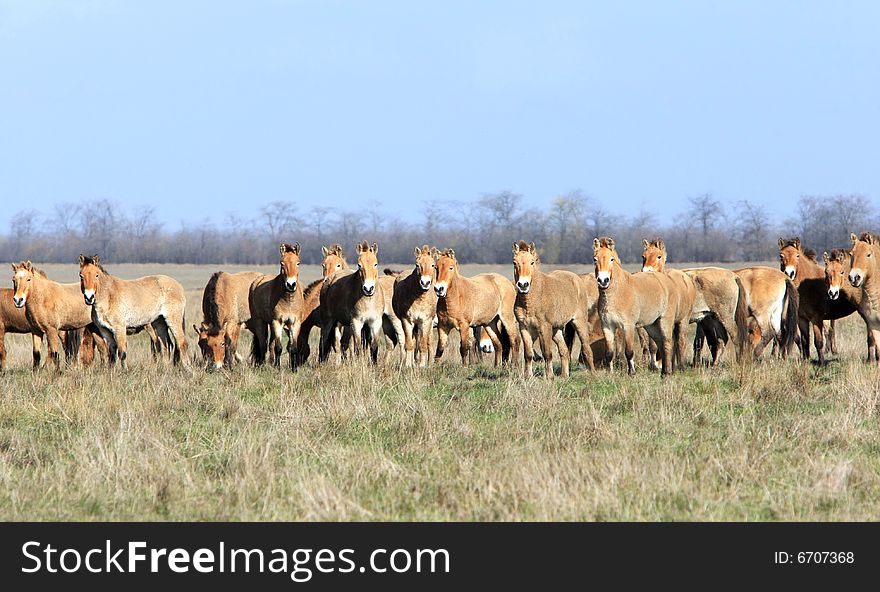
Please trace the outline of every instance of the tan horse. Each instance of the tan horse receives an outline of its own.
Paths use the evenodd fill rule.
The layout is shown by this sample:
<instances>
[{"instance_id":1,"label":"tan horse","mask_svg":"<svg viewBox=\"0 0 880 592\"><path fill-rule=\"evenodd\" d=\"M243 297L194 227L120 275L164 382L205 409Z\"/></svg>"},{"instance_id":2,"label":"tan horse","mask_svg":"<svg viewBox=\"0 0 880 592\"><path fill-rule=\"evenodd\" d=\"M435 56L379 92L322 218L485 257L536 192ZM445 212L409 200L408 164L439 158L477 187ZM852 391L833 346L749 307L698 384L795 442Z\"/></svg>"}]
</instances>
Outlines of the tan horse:
<instances>
[{"instance_id":1,"label":"tan horse","mask_svg":"<svg viewBox=\"0 0 880 592\"><path fill-rule=\"evenodd\" d=\"M514 283L517 291L514 311L523 345L526 377L532 377L533 351L533 340L538 338L545 365L544 376L551 379L554 375L552 363L554 342L558 349L563 377L569 377L570 351L565 338L565 329L570 323L575 330L581 343L581 354L591 370L595 370L590 343L589 311L595 304L583 279L570 271L558 270L545 273L540 269L540 259L534 243L522 241L513 244Z\"/></svg>"},{"instance_id":2,"label":"tan horse","mask_svg":"<svg viewBox=\"0 0 880 592\"><path fill-rule=\"evenodd\" d=\"M512 354L515 361L519 351L519 334L517 321L513 310L517 292L510 280L497 273L484 273L469 278L460 275L459 264L452 249L447 249L441 253L436 253L435 263L436 271L434 290L439 299L437 307L438 329L438 344L435 354L435 362L443 356L450 330L457 329L460 335L460 352L463 365L468 363L473 339L472 328L485 326L495 348L495 366L499 365Z\"/></svg>"},{"instance_id":3,"label":"tan horse","mask_svg":"<svg viewBox=\"0 0 880 592\"><path fill-rule=\"evenodd\" d=\"M858 309L849 299L830 299L826 285L826 269L820 265L803 249L799 237L786 239L780 238L778 243L780 250L780 268L794 283L798 290L799 297L798 306L798 324L800 331L800 347L804 359L810 360L810 333L811 327L820 365L825 363L824 323L848 316Z\"/></svg>"},{"instance_id":4,"label":"tan horse","mask_svg":"<svg viewBox=\"0 0 880 592\"><path fill-rule=\"evenodd\" d=\"M292 245L284 243L279 246L280 260L280 272L276 275L263 275L254 280L250 287L248 300L251 319L258 345L255 351L268 352L268 345L272 343L274 355L274 366L280 367L282 353L283 331L289 335L287 348L290 360L291 369L296 369L299 360L298 349L304 309L303 289L299 286L300 248L299 243Z\"/></svg>"},{"instance_id":5,"label":"tan horse","mask_svg":"<svg viewBox=\"0 0 880 592\"><path fill-rule=\"evenodd\" d=\"M133 280L126 280L113 276L102 267L98 255L90 257L80 254L80 286L83 300L91 309L91 318L108 344L110 363L115 363L117 359L125 366L127 351L127 337L129 328L151 325L171 349L174 363L187 363L187 344L185 332L185 319L186 299L183 287L174 279L164 275L152 275Z\"/></svg>"},{"instance_id":6,"label":"tan horse","mask_svg":"<svg viewBox=\"0 0 880 592\"><path fill-rule=\"evenodd\" d=\"M48 355L57 369L61 369L59 347L63 334L65 354L68 361L72 360L78 348L82 363L87 366L92 362L94 354L95 328L92 321L90 308L83 303L78 284L62 284L52 281L40 270L34 267L30 261L12 264L13 276L13 287L12 302L17 309L23 309L25 317L34 336L34 356L35 368L38 367L40 352L39 338L46 337ZM80 346L80 329L82 341ZM99 339L102 347L104 341Z\"/></svg>"},{"instance_id":7,"label":"tan horse","mask_svg":"<svg viewBox=\"0 0 880 592\"><path fill-rule=\"evenodd\" d=\"M257 272L243 272L232 274L220 270L211 276L203 292L202 305L203 320L200 326L193 326L199 339L198 343L204 359L218 369L224 366L231 367L237 358L237 347L241 329L246 324L254 335L257 329L254 324L248 325L251 317L249 303L250 285L263 274ZM257 359L259 345L257 339L252 339L252 357Z\"/></svg>"},{"instance_id":8,"label":"tan horse","mask_svg":"<svg viewBox=\"0 0 880 592\"><path fill-rule=\"evenodd\" d=\"M377 364L379 332L382 328L385 302L382 286L379 282L378 257L378 244L369 245L366 240L357 245L358 259L358 271L343 270L334 272L322 285L320 294L321 338L320 361L326 360L333 344L338 338L338 326L343 327L354 344L355 353L360 355L364 346L364 340L368 341L372 362ZM348 339L343 339L343 352L348 348ZM366 335L364 339L363 332L366 328Z\"/></svg>"},{"instance_id":9,"label":"tan horse","mask_svg":"<svg viewBox=\"0 0 880 592\"><path fill-rule=\"evenodd\" d=\"M413 366L418 358L419 364L428 365L431 335L436 314L438 297L433 290L435 256L439 255L437 249L425 245L421 248L415 247L415 268L408 273L400 273L395 278L392 299L392 306L395 316L401 321L404 337L404 352L406 366Z\"/></svg>"},{"instance_id":10,"label":"tan horse","mask_svg":"<svg viewBox=\"0 0 880 592\"><path fill-rule=\"evenodd\" d=\"M826 252L822 255L825 263L825 281L828 297L832 302L841 301L848 302L844 306L852 307L864 319L861 303L863 295L861 288L855 288L848 282L848 275L851 269L851 253L849 249L833 249L830 254ZM866 324L868 357L866 361L880 361L880 352L874 343L871 331L867 329L867 321Z\"/></svg>"},{"instance_id":11,"label":"tan horse","mask_svg":"<svg viewBox=\"0 0 880 592\"><path fill-rule=\"evenodd\" d=\"M859 312L865 320L871 336L871 342L876 345L880 342L880 271L876 262L880 256L880 237L867 232L857 236L851 233L852 246L850 268L848 279L851 285L861 291L861 298L859 302Z\"/></svg>"},{"instance_id":12,"label":"tan horse","mask_svg":"<svg viewBox=\"0 0 880 592\"><path fill-rule=\"evenodd\" d=\"M679 290L668 275L660 273L629 273L620 265L613 239L606 237L593 240L595 272L599 289L598 309L607 346L606 356L609 366L613 371L613 362L615 337L618 330L623 330L625 356L630 374L635 374L634 353L633 347L637 328L643 326L659 348L662 358L662 375L668 375L674 370L673 349L674 332L680 307Z\"/></svg>"},{"instance_id":13,"label":"tan horse","mask_svg":"<svg viewBox=\"0 0 880 592\"><path fill-rule=\"evenodd\" d=\"M42 339L38 334L33 333L24 308L18 308L13 303L14 290L9 288L1 288L0 293L0 371L6 368L6 358L5 337L6 333L21 334L32 334L32 346L33 368L39 368L41 360Z\"/></svg>"},{"instance_id":14,"label":"tan horse","mask_svg":"<svg viewBox=\"0 0 880 592\"><path fill-rule=\"evenodd\" d=\"M741 357L748 338L748 298L741 280L732 271L716 267L689 268L680 271L667 268L668 254L664 241L657 239L653 241L643 241L643 271L655 271L667 273L674 279L679 278L680 285L688 292L693 284L694 293L689 322L698 323L698 335L695 340L693 365L699 365L702 346L702 336L707 332L714 338L710 341L713 367L718 364L728 341L734 339L737 356ZM691 283L681 279L681 275L688 277Z\"/></svg>"},{"instance_id":15,"label":"tan horse","mask_svg":"<svg viewBox=\"0 0 880 592\"><path fill-rule=\"evenodd\" d=\"M778 342L783 357L787 356L793 346L798 329L798 308L799 298L797 288L787 275L778 270L761 266L738 269L734 271L741 279L748 295L750 319L749 336L749 348L753 356L760 357L766 344L773 338Z\"/></svg>"},{"instance_id":16,"label":"tan horse","mask_svg":"<svg viewBox=\"0 0 880 592\"><path fill-rule=\"evenodd\" d=\"M310 348L309 341L312 329L321 325L319 305L320 305L320 293L324 280L337 271L349 269L342 246L334 243L331 247L322 246L322 278L314 281L303 290L304 301L298 348L298 365L305 365L310 355ZM340 349L337 343L335 349Z\"/></svg>"}]
</instances>

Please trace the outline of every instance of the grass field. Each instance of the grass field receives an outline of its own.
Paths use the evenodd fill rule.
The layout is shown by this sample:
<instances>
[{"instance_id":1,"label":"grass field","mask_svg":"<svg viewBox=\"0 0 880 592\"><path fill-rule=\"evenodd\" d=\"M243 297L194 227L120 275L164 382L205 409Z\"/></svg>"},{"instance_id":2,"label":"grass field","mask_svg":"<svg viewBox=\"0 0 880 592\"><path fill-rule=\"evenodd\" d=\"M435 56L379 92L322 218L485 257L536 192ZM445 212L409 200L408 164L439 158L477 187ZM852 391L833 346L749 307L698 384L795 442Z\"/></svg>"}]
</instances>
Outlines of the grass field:
<instances>
[{"instance_id":1,"label":"grass field","mask_svg":"<svg viewBox=\"0 0 880 592\"><path fill-rule=\"evenodd\" d=\"M66 368L60 376L51 370L30 371L29 338L7 335L11 369L0 376L0 520L874 520L880 513L880 370L866 365L863 324L852 318L838 324L840 355L825 367L771 358L742 369L730 364L718 370L692 369L665 380L640 365L637 377L579 370L569 380L522 379L519 368L497 370L488 365L463 368L452 343L443 365L420 371L401 371L392 364L307 367L295 373L267 368L208 373L198 369L179 369L151 361L146 336L132 337L128 370ZM199 321L200 290L215 267L119 265L109 270L125 278L158 271L178 278L188 290L188 325ZM43 266L53 280L74 281L75 266ZM305 268L303 280L316 278L320 268ZM510 276L509 265L495 269Z\"/></svg>"}]
</instances>

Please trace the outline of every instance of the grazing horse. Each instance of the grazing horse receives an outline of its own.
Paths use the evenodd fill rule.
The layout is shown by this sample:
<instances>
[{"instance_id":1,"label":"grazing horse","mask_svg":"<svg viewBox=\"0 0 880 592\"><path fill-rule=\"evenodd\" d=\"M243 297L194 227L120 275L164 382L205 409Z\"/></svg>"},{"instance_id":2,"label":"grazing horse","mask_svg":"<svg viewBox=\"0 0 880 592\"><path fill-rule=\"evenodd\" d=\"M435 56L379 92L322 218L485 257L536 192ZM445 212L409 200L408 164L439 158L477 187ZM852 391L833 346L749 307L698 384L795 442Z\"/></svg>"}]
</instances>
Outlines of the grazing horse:
<instances>
[{"instance_id":1,"label":"grazing horse","mask_svg":"<svg viewBox=\"0 0 880 592\"><path fill-rule=\"evenodd\" d=\"M296 369L298 362L298 350L304 307L303 289L299 286L300 248L299 242L293 245L284 243L279 246L280 260L280 272L276 275L263 275L254 280L250 287L248 299L250 316L254 333L254 339L259 342L254 352L268 352L270 340L273 346L275 367L280 367L282 354L283 330L289 335L287 348L290 359L291 369Z\"/></svg>"},{"instance_id":2,"label":"grazing horse","mask_svg":"<svg viewBox=\"0 0 880 592\"><path fill-rule=\"evenodd\" d=\"M825 263L825 281L828 297L832 302L845 301L865 320L862 311L861 302L863 294L861 289L853 287L847 280L850 269L851 259L850 249L833 249L830 254L826 252L822 255ZM868 354L867 361L880 361L880 352L873 340L873 336L866 323L867 342Z\"/></svg>"},{"instance_id":3,"label":"grazing horse","mask_svg":"<svg viewBox=\"0 0 880 592\"><path fill-rule=\"evenodd\" d=\"M237 358L237 346L242 326L246 326L256 335L256 324L249 324L251 317L249 303L249 293L251 284L263 275L258 272L243 272L232 274L219 270L211 276L203 292L202 306L203 320L200 326L193 326L199 338L198 342L205 361L211 363L218 369L224 366L231 367ZM258 342L255 338L252 342L252 359L259 357Z\"/></svg>"},{"instance_id":4,"label":"grazing horse","mask_svg":"<svg viewBox=\"0 0 880 592\"><path fill-rule=\"evenodd\" d=\"M107 343L110 363L115 363L118 358L124 368L126 364L128 328L133 327L138 328L150 325L171 349L174 363L187 363L187 344L185 332L185 319L186 299L184 290L179 282L165 275L152 275L133 280L125 280L112 275L103 268L97 255L89 257L80 254L80 286L83 300L91 309L91 318Z\"/></svg>"},{"instance_id":5,"label":"grazing horse","mask_svg":"<svg viewBox=\"0 0 880 592\"><path fill-rule=\"evenodd\" d=\"M533 340L538 338L545 363L544 377L551 379L554 375L552 363L554 342L558 348L563 378L569 376L570 350L565 338L565 329L570 323L575 330L581 343L581 353L591 371L595 369L591 348L589 314L595 303L588 290L587 283L574 272L559 270L544 273L540 268L540 259L534 243L522 241L513 244L514 283L517 291L514 311L523 345L526 377L532 377L533 349Z\"/></svg>"},{"instance_id":6,"label":"grazing horse","mask_svg":"<svg viewBox=\"0 0 880 592\"><path fill-rule=\"evenodd\" d=\"M865 320L871 336L871 342L876 346L880 341L880 271L876 262L880 256L880 236L865 232L858 236L851 234L851 239L853 244L848 279L852 286L861 291L861 298L859 302L859 312ZM875 360L880 363L875 354Z\"/></svg>"},{"instance_id":7,"label":"grazing horse","mask_svg":"<svg viewBox=\"0 0 880 592\"><path fill-rule=\"evenodd\" d=\"M6 333L23 334L32 334L32 342L33 368L39 368L41 360L42 339L37 333L33 333L24 308L16 307L13 303L14 290L9 288L1 288L0 293L0 371L6 368L6 358L5 337Z\"/></svg>"},{"instance_id":8,"label":"grazing horse","mask_svg":"<svg viewBox=\"0 0 880 592\"><path fill-rule=\"evenodd\" d=\"M399 273L394 280L392 306L395 315L400 321L403 328L405 364L411 366L415 365L417 356L420 365L428 365L431 334L436 313L438 297L433 290L435 256L440 255L437 249L425 245L421 248L415 247L415 268L408 273Z\"/></svg>"},{"instance_id":9,"label":"grazing horse","mask_svg":"<svg viewBox=\"0 0 880 592\"><path fill-rule=\"evenodd\" d=\"M629 374L635 374L634 353L633 347L637 327L644 327L650 336L656 343L662 355L662 375L670 374L674 370L673 353L673 337L680 305L680 293L669 276L661 273L629 273L620 265L613 238L604 237L593 240L595 272L599 289L598 309L607 346L606 356L609 366L613 371L615 333L622 328L625 345L625 352Z\"/></svg>"},{"instance_id":10,"label":"grazing horse","mask_svg":"<svg viewBox=\"0 0 880 592\"><path fill-rule=\"evenodd\" d=\"M778 342L783 357L787 357L794 343L798 328L798 306L799 298L797 289L789 277L781 271L767 267L757 266L734 270L741 280L748 296L750 318L749 323L749 349L754 357L760 357L766 344L773 338Z\"/></svg>"},{"instance_id":11,"label":"grazing horse","mask_svg":"<svg viewBox=\"0 0 880 592\"><path fill-rule=\"evenodd\" d=\"M657 239L653 241L643 241L643 271L667 272L674 278L680 273L689 277L694 287L694 295L689 322L697 322L697 335L695 339L693 365L700 365L703 335L711 334L710 345L713 367L718 364L728 341L733 337L736 348L737 357L741 357L748 337L748 298L741 280L732 271L716 267L689 268L680 271L667 269L668 253L664 241ZM680 284L689 288L687 282L682 281Z\"/></svg>"},{"instance_id":12,"label":"grazing horse","mask_svg":"<svg viewBox=\"0 0 880 592\"><path fill-rule=\"evenodd\" d=\"M516 291L511 281L498 273L484 273L469 278L460 275L459 265L452 248L435 254L436 275L433 289L439 298L437 307L438 329L438 343L434 359L438 362L444 353L450 330L457 329L460 335L460 352L463 365L468 363L473 337L471 328L485 326L495 348L495 366L507 360L512 352L515 360L519 350L519 331L513 308L516 298ZM502 344L502 339L511 345Z\"/></svg>"},{"instance_id":13,"label":"grazing horse","mask_svg":"<svg viewBox=\"0 0 880 592\"><path fill-rule=\"evenodd\" d=\"M92 362L94 354L94 343L97 339L100 348L105 349L103 341L95 335L97 330L92 323L91 309L83 303L78 284L61 284L48 279L45 273L33 266L30 260L12 265L13 275L13 287L12 302L17 309L22 309L29 325L29 330L34 336L34 368L39 366L40 348L38 340L45 335L47 344L48 356L54 363L56 369L60 369L59 343L63 332L66 357L70 362L79 348L81 362L87 366ZM80 330L82 330L82 343L80 348Z\"/></svg>"},{"instance_id":14,"label":"grazing horse","mask_svg":"<svg viewBox=\"0 0 880 592\"><path fill-rule=\"evenodd\" d=\"M848 299L830 299L826 284L826 269L819 265L804 249L799 238L795 237L787 239L780 238L778 243L780 250L780 268L794 283L798 290L799 299L798 306L798 324L800 331L800 347L804 359L810 360L810 329L812 328L814 342L817 350L819 365L825 364L824 322L846 317L856 311L856 306Z\"/></svg>"},{"instance_id":15,"label":"grazing horse","mask_svg":"<svg viewBox=\"0 0 880 592\"><path fill-rule=\"evenodd\" d=\"M357 245L358 259L358 271L342 270L334 272L322 285L320 295L321 336L320 361L326 360L332 346L338 335L337 327L341 326L346 329L346 333L354 342L355 353L360 354L366 340L369 344L372 363L378 362L378 337L382 326L385 307L385 299L382 286L378 281L378 244L369 245L366 240ZM343 352L348 348L348 342L343 340ZM366 329L366 339L362 332Z\"/></svg>"}]
</instances>

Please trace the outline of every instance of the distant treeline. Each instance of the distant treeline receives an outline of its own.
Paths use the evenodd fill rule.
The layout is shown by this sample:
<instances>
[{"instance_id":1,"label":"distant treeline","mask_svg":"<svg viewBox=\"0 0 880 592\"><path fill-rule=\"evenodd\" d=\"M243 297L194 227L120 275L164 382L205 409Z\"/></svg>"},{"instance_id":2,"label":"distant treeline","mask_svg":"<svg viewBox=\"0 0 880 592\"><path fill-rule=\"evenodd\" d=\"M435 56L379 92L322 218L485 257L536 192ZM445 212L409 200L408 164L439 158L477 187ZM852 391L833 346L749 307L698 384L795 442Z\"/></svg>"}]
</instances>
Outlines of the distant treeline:
<instances>
[{"instance_id":1,"label":"distant treeline","mask_svg":"<svg viewBox=\"0 0 880 592\"><path fill-rule=\"evenodd\" d=\"M512 242L521 239L536 242L545 263L572 264L592 262L591 238L606 235L614 238L624 262L640 262L642 238L664 238L672 262L716 262L771 260L778 258L777 238L800 235L803 245L819 252L849 245L849 233L880 229L877 209L862 195L804 196L791 206L788 219L771 219L759 204L745 200L726 204L708 194L693 198L672 223L660 224L652 213L620 214L603 209L594 200L578 191L556 198L547 209L531 207L525 196L507 191L482 196L477 202L430 201L419 204L423 219L411 223L381 212L335 210L328 207L303 208L290 202L277 201L265 204L254 218L229 218L224 223L206 222L189 224L176 231L162 227L152 207L131 211L108 199L80 204L60 203L50 212L22 211L15 215L6 234L0 237L0 258L7 261L74 262L80 253L100 254L103 261L134 263L258 264L277 263L279 242L300 242L305 263L320 263L321 246L337 242L353 253L354 244L362 239L378 242L380 261L399 264L413 260L413 247L424 244L454 248L462 263L510 263Z\"/></svg>"}]
</instances>

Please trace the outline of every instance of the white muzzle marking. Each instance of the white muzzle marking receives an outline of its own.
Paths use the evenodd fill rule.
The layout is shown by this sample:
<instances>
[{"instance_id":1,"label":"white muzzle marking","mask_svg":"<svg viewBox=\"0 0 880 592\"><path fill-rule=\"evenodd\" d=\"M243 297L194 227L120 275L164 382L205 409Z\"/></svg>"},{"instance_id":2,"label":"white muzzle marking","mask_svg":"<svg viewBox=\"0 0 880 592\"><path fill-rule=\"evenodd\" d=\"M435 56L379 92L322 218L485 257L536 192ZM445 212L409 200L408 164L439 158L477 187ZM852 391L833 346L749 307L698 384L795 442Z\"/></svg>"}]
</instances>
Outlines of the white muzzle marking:
<instances>
[{"instance_id":1,"label":"white muzzle marking","mask_svg":"<svg viewBox=\"0 0 880 592\"><path fill-rule=\"evenodd\" d=\"M831 300L837 300L839 296L840 290L838 287L829 287L828 291L828 295Z\"/></svg>"},{"instance_id":2,"label":"white muzzle marking","mask_svg":"<svg viewBox=\"0 0 880 592\"><path fill-rule=\"evenodd\" d=\"M363 293L367 296L372 296L375 292L375 280L365 280L362 287Z\"/></svg>"},{"instance_id":3,"label":"white muzzle marking","mask_svg":"<svg viewBox=\"0 0 880 592\"><path fill-rule=\"evenodd\" d=\"M26 301L26 297L17 297L13 296L13 302L16 308L23 308L25 305Z\"/></svg>"},{"instance_id":4,"label":"white muzzle marking","mask_svg":"<svg viewBox=\"0 0 880 592\"><path fill-rule=\"evenodd\" d=\"M486 353L494 353L495 349L491 339L484 338L480 340L479 345L481 352Z\"/></svg>"},{"instance_id":5,"label":"white muzzle marking","mask_svg":"<svg viewBox=\"0 0 880 592\"><path fill-rule=\"evenodd\" d=\"M786 266L784 272L790 279L794 280L796 276L797 270L798 269L794 266Z\"/></svg>"},{"instance_id":6,"label":"white muzzle marking","mask_svg":"<svg viewBox=\"0 0 880 592\"><path fill-rule=\"evenodd\" d=\"M96 295L94 290L84 290L83 293L86 304L90 305L94 304Z\"/></svg>"},{"instance_id":7,"label":"white muzzle marking","mask_svg":"<svg viewBox=\"0 0 880 592\"><path fill-rule=\"evenodd\" d=\"M420 288L424 291L428 291L431 287L431 284L433 279L432 276L421 275L419 281Z\"/></svg>"},{"instance_id":8,"label":"white muzzle marking","mask_svg":"<svg viewBox=\"0 0 880 592\"><path fill-rule=\"evenodd\" d=\"M440 297L446 297L447 287L446 281L441 283L435 283L434 288L436 294Z\"/></svg>"},{"instance_id":9,"label":"white muzzle marking","mask_svg":"<svg viewBox=\"0 0 880 592\"><path fill-rule=\"evenodd\" d=\"M518 291L522 294L527 294L530 289L530 277L520 276L516 283L516 287Z\"/></svg>"},{"instance_id":10,"label":"white muzzle marking","mask_svg":"<svg viewBox=\"0 0 880 592\"><path fill-rule=\"evenodd\" d=\"M601 271L596 274L598 284L600 288L606 288L610 285L611 277L610 272L606 271Z\"/></svg>"},{"instance_id":11,"label":"white muzzle marking","mask_svg":"<svg viewBox=\"0 0 880 592\"><path fill-rule=\"evenodd\" d=\"M848 276L849 281L853 287L860 287L862 283L864 278L862 269L857 268L853 268L850 272Z\"/></svg>"}]
</instances>

